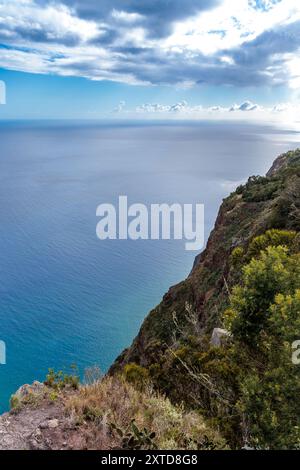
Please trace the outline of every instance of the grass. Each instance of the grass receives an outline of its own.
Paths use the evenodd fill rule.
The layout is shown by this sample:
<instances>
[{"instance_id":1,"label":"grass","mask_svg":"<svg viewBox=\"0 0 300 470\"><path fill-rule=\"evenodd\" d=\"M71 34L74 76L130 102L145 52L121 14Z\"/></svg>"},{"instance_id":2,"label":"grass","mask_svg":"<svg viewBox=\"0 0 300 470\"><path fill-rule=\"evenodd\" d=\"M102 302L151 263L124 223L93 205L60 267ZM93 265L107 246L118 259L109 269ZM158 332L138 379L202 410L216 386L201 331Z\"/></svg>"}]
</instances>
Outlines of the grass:
<instances>
[{"instance_id":1,"label":"grass","mask_svg":"<svg viewBox=\"0 0 300 470\"><path fill-rule=\"evenodd\" d=\"M100 448L122 448L122 434L128 432L133 421L138 429L147 431L155 436L154 443L157 448L162 450L197 449L216 449L226 448L226 444L217 431L210 429L198 412L185 411L183 407L172 405L168 399L155 392L149 387L142 391L137 389L120 377L107 377L91 385L81 386L78 392L67 399L65 404L67 412L71 415L77 417L78 422L82 424L89 424L95 427L94 442L90 443L91 447ZM119 433L113 432L116 428L123 431Z\"/></svg>"}]
</instances>

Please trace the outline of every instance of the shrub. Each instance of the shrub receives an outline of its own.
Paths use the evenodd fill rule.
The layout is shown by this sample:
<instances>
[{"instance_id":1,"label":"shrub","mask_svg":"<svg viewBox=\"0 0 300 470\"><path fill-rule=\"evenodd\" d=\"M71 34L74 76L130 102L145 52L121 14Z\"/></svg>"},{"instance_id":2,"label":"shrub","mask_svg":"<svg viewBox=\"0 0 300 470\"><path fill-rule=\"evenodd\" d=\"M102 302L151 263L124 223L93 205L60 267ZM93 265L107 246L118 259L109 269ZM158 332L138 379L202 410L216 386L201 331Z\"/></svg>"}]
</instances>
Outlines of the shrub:
<instances>
[{"instance_id":1,"label":"shrub","mask_svg":"<svg viewBox=\"0 0 300 470\"><path fill-rule=\"evenodd\" d=\"M281 245L290 248L292 247L297 234L297 232L285 230L271 229L266 232L262 235L255 237L251 242L248 249L247 253L247 257L250 259L259 255L261 251L265 250L268 246L277 246Z\"/></svg>"},{"instance_id":2,"label":"shrub","mask_svg":"<svg viewBox=\"0 0 300 470\"><path fill-rule=\"evenodd\" d=\"M259 357L259 367L252 364L241 382L241 395L238 403L238 407L245 418L249 431L249 440L252 446L259 448L284 449L300 449L300 404L298 399L300 392L300 369L292 363L292 342L299 338L300 328L300 289L293 294L285 296L280 294L276 296L275 302L270 308L269 327L261 338L260 343L260 349L262 353Z\"/></svg>"},{"instance_id":3,"label":"shrub","mask_svg":"<svg viewBox=\"0 0 300 470\"><path fill-rule=\"evenodd\" d=\"M230 261L231 265L234 267L236 267L242 263L245 252L243 247L238 247L234 248L231 254Z\"/></svg>"},{"instance_id":4,"label":"shrub","mask_svg":"<svg viewBox=\"0 0 300 470\"><path fill-rule=\"evenodd\" d=\"M72 374L67 374L60 370L56 372L54 369L50 368L46 377L45 385L56 390L60 390L67 387L75 389L78 389L80 381L79 375L76 373L77 369L76 366L72 366L73 372Z\"/></svg>"},{"instance_id":5,"label":"shrub","mask_svg":"<svg viewBox=\"0 0 300 470\"><path fill-rule=\"evenodd\" d=\"M225 315L225 320L228 322L229 313L231 317L231 330L235 338L251 344L257 343L259 334L265 328L270 313L269 309L275 298L278 293L286 294L293 293L300 284L300 254L289 256L287 248L280 246L277 247L269 247L261 253L260 257L256 259L252 259L249 264L243 268L243 276L241 285L234 286L230 301L230 308Z\"/></svg>"},{"instance_id":6,"label":"shrub","mask_svg":"<svg viewBox=\"0 0 300 470\"><path fill-rule=\"evenodd\" d=\"M113 423L110 425L112 430L116 432L118 436L122 438L121 445L122 449L131 450L153 450L157 449L154 439L155 439L156 433L154 432L149 432L146 427L141 430L137 427L135 423L135 419L132 419L128 429L124 431Z\"/></svg>"},{"instance_id":7,"label":"shrub","mask_svg":"<svg viewBox=\"0 0 300 470\"><path fill-rule=\"evenodd\" d=\"M268 246L257 259L253 258L244 268L241 283L234 288L230 300L230 307L225 313L225 319L233 334L233 346L227 349L227 362L236 364L236 380L237 400L231 402L235 413L240 415L241 432L244 442L254 448L275 449L300 449L300 406L298 398L300 391L300 370L292 362L292 344L294 340L299 339L300 329L300 254L289 252L288 247L279 246ZM251 246L254 254L269 243L275 245L284 241L288 246L292 246L296 236L294 232L271 231L254 240ZM211 373L216 376L215 365Z\"/></svg>"},{"instance_id":8,"label":"shrub","mask_svg":"<svg viewBox=\"0 0 300 470\"><path fill-rule=\"evenodd\" d=\"M275 198L278 193L278 190L283 186L282 178L273 178L258 176L251 176L245 185L240 186L236 189L237 194L241 194L246 202L257 202L266 201Z\"/></svg>"},{"instance_id":9,"label":"shrub","mask_svg":"<svg viewBox=\"0 0 300 470\"><path fill-rule=\"evenodd\" d=\"M210 428L199 413L192 411L187 411L181 406L175 406L166 398L148 387L142 391L137 389L127 382L122 376L118 377L106 377L100 382L79 388L78 393L68 398L66 402L67 412L78 417L78 421L87 420L86 410L97 410L97 415L103 417L96 422L94 432L90 433L92 440L88 447L96 447L95 443L109 439L108 446L122 448L124 437L128 438L127 433L135 434L132 428L132 423L142 434L141 439L144 444L151 435L152 444L162 450L196 449L197 445L194 441L203 442L206 436L211 443L217 448L226 448L226 444L217 431ZM114 431L112 436L108 433L112 431L110 423L113 423ZM122 434L117 432L116 429L121 430Z\"/></svg>"},{"instance_id":10,"label":"shrub","mask_svg":"<svg viewBox=\"0 0 300 470\"><path fill-rule=\"evenodd\" d=\"M130 363L125 366L123 372L125 377L127 381L135 386L140 389L143 389L149 380L149 371L145 368L134 363Z\"/></svg>"}]
</instances>

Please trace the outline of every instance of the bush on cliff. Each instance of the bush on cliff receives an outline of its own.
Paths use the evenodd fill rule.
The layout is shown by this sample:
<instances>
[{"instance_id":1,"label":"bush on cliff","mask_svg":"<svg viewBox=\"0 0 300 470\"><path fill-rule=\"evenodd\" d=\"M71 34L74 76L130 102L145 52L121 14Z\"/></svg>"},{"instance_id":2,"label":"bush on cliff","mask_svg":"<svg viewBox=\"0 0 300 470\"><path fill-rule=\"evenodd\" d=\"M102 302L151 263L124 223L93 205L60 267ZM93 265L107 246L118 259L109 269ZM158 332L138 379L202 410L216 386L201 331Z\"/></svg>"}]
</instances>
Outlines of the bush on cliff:
<instances>
[{"instance_id":1,"label":"bush on cliff","mask_svg":"<svg viewBox=\"0 0 300 470\"><path fill-rule=\"evenodd\" d=\"M230 307L225 313L225 321L232 334L232 347L227 350L229 362L233 361L238 367L239 371L237 375L238 395L234 408L240 416L241 428L244 442L256 448L295 449L300 447L300 406L298 398L300 391L300 367L292 363L293 341L300 339L300 255L289 251L287 246L269 246L243 268L243 276L240 284L234 288L230 300ZM295 238L295 233L285 234L286 240L290 241ZM256 241L266 240L269 235Z\"/></svg>"}]
</instances>

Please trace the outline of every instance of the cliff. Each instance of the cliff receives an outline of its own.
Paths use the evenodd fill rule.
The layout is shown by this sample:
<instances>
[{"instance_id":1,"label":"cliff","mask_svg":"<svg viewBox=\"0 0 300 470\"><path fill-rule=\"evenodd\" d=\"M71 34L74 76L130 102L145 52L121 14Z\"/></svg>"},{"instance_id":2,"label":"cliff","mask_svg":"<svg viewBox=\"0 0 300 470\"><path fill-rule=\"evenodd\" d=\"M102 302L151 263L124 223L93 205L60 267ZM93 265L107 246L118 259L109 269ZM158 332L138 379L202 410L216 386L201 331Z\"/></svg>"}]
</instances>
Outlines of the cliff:
<instances>
[{"instance_id":1,"label":"cliff","mask_svg":"<svg viewBox=\"0 0 300 470\"><path fill-rule=\"evenodd\" d=\"M138 335L131 346L118 357L110 372L118 370L126 364L133 362L147 367L157 363L164 353L172 343L174 332L174 313L176 316L176 327L186 332L194 329L186 309L187 304L194 312L198 335L206 334L211 335L214 328L222 326L221 317L228 303L228 290L237 280L235 273L230 271L230 256L235 247L246 247L250 240L270 229L278 229L299 230L300 226L300 149L278 157L265 177L250 177L247 183L239 188L224 200L220 208L214 228L209 238L206 249L196 257L192 271L186 280L171 288L162 301L146 318Z\"/></svg>"}]
</instances>

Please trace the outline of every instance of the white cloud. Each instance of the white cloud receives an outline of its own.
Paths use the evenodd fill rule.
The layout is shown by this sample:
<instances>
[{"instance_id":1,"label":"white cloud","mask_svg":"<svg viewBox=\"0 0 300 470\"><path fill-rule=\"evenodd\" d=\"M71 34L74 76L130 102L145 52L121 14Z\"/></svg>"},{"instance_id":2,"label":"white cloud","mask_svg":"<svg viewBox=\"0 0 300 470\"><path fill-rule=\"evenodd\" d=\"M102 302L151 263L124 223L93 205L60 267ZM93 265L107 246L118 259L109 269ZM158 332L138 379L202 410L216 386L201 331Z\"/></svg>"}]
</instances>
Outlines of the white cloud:
<instances>
[{"instance_id":1,"label":"white cloud","mask_svg":"<svg viewBox=\"0 0 300 470\"><path fill-rule=\"evenodd\" d=\"M164 84L183 88L201 84L241 86L260 86L289 85L293 90L300 87L300 64L299 60L300 40L300 2L293 0L207 0L202 4L212 7L196 14L197 1L189 0L186 4L187 12L166 10L162 16L155 8L161 2L134 2L115 0L99 2L77 2L86 13L81 15L81 10L69 7L75 2L67 0L0 0L0 39L9 49L0 48L0 61L3 68L36 73L50 73L80 76L95 80L110 80L134 84ZM86 12L90 5L100 14L89 16ZM156 34L151 35L151 27ZM176 21L174 28L169 27ZM177 9L180 2L176 1Z\"/></svg>"},{"instance_id":2,"label":"white cloud","mask_svg":"<svg viewBox=\"0 0 300 470\"><path fill-rule=\"evenodd\" d=\"M258 104L255 104L247 100L239 105L235 104L227 108L219 105L217 105L205 108L201 105L193 106L188 105L187 101L183 101L173 104L169 105L156 103L147 103L136 107L136 112L141 113L173 113L184 114L188 115L200 113L221 113L242 112L252 112L257 110L262 109Z\"/></svg>"},{"instance_id":3,"label":"white cloud","mask_svg":"<svg viewBox=\"0 0 300 470\"><path fill-rule=\"evenodd\" d=\"M265 2L266 9L254 7L259 2L244 0L224 0L220 6L214 10L203 12L194 18L178 23L173 34L165 40L165 46L171 48L175 47L196 52L200 52L207 55L220 51L240 46L245 42L252 41L265 31L286 23L294 22L300 19L300 2L293 0L282 0L279 2L272 2L272 8L270 8L271 2ZM227 56L227 60L232 60Z\"/></svg>"},{"instance_id":4,"label":"white cloud","mask_svg":"<svg viewBox=\"0 0 300 470\"><path fill-rule=\"evenodd\" d=\"M120 10L113 9L111 14L113 18L122 22L131 24L136 22L142 19L143 18L142 15L141 15L137 13L128 13L124 11Z\"/></svg>"},{"instance_id":5,"label":"white cloud","mask_svg":"<svg viewBox=\"0 0 300 470\"><path fill-rule=\"evenodd\" d=\"M260 107L256 104L252 103L252 102L247 100L239 105L235 104L234 105L230 107L229 111L231 112L240 111L253 111L258 109Z\"/></svg>"},{"instance_id":6,"label":"white cloud","mask_svg":"<svg viewBox=\"0 0 300 470\"><path fill-rule=\"evenodd\" d=\"M146 103L131 109L128 107L122 109L123 117L132 117L141 116L146 119L165 118L200 120L209 120L213 119L237 121L242 120L257 122L268 122L277 123L284 122L287 124L292 124L296 122L300 112L300 104L284 103L279 103L274 106L266 107L253 103L246 99L244 102L238 105L236 104L226 107L218 105L207 107L200 105L193 106L184 101L173 104L150 103Z\"/></svg>"},{"instance_id":7,"label":"white cloud","mask_svg":"<svg viewBox=\"0 0 300 470\"><path fill-rule=\"evenodd\" d=\"M36 4L34 0L15 0L3 1L0 1L0 28L5 31L5 28L11 34L15 31L15 36L14 40L17 45L18 41L24 45L24 39L29 45L37 40L42 42L53 41L59 42L69 36L76 36L82 42L88 41L95 37L99 34L99 26L93 21L88 21L77 17L67 6L58 3L46 5L42 7ZM18 32L22 33L18 39Z\"/></svg>"},{"instance_id":8,"label":"white cloud","mask_svg":"<svg viewBox=\"0 0 300 470\"><path fill-rule=\"evenodd\" d=\"M153 104L149 103L143 104L137 107L136 108L136 112L139 113L181 113L190 112L191 108L188 106L187 102L183 100L183 101L170 105L167 105L155 103Z\"/></svg>"}]
</instances>

